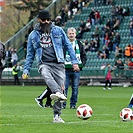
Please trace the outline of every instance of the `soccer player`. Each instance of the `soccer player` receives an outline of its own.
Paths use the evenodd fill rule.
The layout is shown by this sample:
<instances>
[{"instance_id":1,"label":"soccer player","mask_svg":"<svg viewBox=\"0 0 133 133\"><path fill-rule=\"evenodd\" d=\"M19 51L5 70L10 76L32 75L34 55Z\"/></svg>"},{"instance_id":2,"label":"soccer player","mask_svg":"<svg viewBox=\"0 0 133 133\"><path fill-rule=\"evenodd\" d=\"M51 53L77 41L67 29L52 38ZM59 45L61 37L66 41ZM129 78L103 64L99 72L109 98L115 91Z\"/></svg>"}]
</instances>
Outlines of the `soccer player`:
<instances>
[{"instance_id":1,"label":"soccer player","mask_svg":"<svg viewBox=\"0 0 133 133\"><path fill-rule=\"evenodd\" d=\"M65 76L65 64L64 54L63 50L66 49L66 50L70 56L72 65L74 72L79 71L78 61L76 57L75 53L69 40L67 36L61 27L57 26L54 25L51 20L51 15L48 10L43 10L39 12L38 17L38 22L40 22L36 24L35 28L29 35L28 39L27 48L26 63L25 63L23 72L22 77L23 79L27 79L34 60L35 55L36 55L36 59L38 63L38 70L42 76L45 81L46 84L50 89L52 93L50 96L51 99L54 100L53 111L54 116L53 121L55 123L65 123L65 121L60 117L61 113L62 104L61 103L62 101L66 101L67 99L63 93L62 92L62 86L64 86Z\"/></svg>"},{"instance_id":2,"label":"soccer player","mask_svg":"<svg viewBox=\"0 0 133 133\"><path fill-rule=\"evenodd\" d=\"M80 71L75 72L72 67L70 57L68 54L68 52L64 50L65 58L66 62L65 60L65 70L66 78L65 85L62 89L66 95L67 97L68 89L68 88L71 80L72 92L70 100L70 107L71 109L75 109L76 108L76 104L78 100L78 91L80 76L80 72L82 69L82 68L85 64L87 59L85 51L83 45L80 41L76 39L76 29L72 27L70 28L68 28L67 33L68 37L75 52L78 60L79 60L79 63ZM37 103L40 107L46 107L43 104L43 99L49 96L47 95L50 95L50 90L47 88L39 97L35 99ZM51 100L47 98L46 103L45 105L50 104ZM64 102L62 108L66 108L66 102Z\"/></svg>"}]
</instances>

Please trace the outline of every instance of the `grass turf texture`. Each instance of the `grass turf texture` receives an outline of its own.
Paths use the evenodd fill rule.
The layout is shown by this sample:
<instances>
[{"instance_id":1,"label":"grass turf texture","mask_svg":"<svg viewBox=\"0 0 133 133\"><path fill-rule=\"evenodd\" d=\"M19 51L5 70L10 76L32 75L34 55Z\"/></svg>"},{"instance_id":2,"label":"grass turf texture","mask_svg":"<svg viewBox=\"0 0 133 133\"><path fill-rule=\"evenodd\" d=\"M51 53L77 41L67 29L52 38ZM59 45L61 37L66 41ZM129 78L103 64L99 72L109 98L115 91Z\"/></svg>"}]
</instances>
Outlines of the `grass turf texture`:
<instances>
[{"instance_id":1,"label":"grass turf texture","mask_svg":"<svg viewBox=\"0 0 133 133\"><path fill-rule=\"evenodd\" d=\"M69 89L67 109L62 109L62 113L61 117L67 123L63 124L57 124L52 122L53 116L52 109L48 108L40 108L36 103L34 99L36 97L44 90L45 86L1 86L1 91L0 96L1 100L0 109L0 133L128 133L133 132L133 121L125 122L120 119L119 114L122 109L126 107L133 91L133 87L122 88L124 87L113 87L113 90L103 90L102 87L91 87L83 86L79 88L79 96L78 100L77 107L81 104L85 103L91 106L93 110L93 116L88 120L80 120L76 115L76 109L69 109L69 101L70 97L71 89Z\"/></svg>"}]
</instances>

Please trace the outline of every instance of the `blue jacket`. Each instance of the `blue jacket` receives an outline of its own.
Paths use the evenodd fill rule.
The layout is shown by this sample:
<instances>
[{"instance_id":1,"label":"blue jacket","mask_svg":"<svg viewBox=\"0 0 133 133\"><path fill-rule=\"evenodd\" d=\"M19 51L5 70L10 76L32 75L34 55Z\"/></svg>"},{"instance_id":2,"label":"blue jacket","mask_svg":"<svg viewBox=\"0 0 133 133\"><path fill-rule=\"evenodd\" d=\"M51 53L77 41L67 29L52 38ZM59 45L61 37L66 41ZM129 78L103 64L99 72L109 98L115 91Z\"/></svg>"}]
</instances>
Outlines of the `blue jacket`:
<instances>
[{"instance_id":1,"label":"blue jacket","mask_svg":"<svg viewBox=\"0 0 133 133\"><path fill-rule=\"evenodd\" d=\"M64 63L65 62L63 50L65 48L68 53L70 56L72 63L73 64L78 64L78 61L75 55L75 53L69 40L67 36L61 27L56 26L53 24L51 24L51 37L52 41L56 56L58 62ZM35 28L30 34L28 38L27 49L26 64L25 62L23 73L29 74L30 73L30 69L32 66L32 64L34 60L35 55L36 55L36 59L38 64L39 64L43 61L41 60L42 56L42 48L40 44L40 32L39 34L40 28L40 24L38 24L40 23L36 24Z\"/></svg>"}]
</instances>

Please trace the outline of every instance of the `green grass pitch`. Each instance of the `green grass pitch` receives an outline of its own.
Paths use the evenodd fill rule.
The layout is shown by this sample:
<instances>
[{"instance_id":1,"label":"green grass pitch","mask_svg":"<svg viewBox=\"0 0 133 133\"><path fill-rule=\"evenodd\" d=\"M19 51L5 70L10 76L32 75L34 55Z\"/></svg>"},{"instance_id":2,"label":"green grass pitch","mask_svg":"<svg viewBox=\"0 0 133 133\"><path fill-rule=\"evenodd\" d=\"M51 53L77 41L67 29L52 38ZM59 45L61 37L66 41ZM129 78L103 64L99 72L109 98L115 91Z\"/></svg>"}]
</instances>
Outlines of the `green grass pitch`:
<instances>
[{"instance_id":1,"label":"green grass pitch","mask_svg":"<svg viewBox=\"0 0 133 133\"><path fill-rule=\"evenodd\" d=\"M87 120L83 120L79 119L76 115L76 109L69 109L69 101L71 92L71 88L69 88L69 92L68 96L67 107L66 109L62 109L62 113L61 118L67 123L63 124L52 123L53 118L53 114L52 109L48 108L40 108L36 103L34 99L45 89L45 86L1 86L0 91L0 133L133 133L133 121L124 122L120 119L119 114L121 110L127 106L132 93L133 93L133 87L113 87L113 90L103 90L102 87L93 87L83 86L79 88L79 95L78 100L77 107L81 104L85 103L91 106L93 110L93 114L91 118Z\"/></svg>"}]
</instances>

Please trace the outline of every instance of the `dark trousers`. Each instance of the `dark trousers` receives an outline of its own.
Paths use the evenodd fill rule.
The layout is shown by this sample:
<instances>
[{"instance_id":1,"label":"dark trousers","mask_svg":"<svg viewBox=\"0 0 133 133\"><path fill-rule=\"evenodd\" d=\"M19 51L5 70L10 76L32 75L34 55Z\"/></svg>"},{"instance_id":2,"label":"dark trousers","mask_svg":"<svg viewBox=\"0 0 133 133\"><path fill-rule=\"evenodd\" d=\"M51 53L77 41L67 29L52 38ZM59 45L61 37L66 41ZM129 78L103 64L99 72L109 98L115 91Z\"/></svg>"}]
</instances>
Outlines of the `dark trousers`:
<instances>
[{"instance_id":1,"label":"dark trousers","mask_svg":"<svg viewBox=\"0 0 133 133\"><path fill-rule=\"evenodd\" d=\"M105 86L105 89L108 85L109 84L110 89L112 85L111 86L112 82L111 80L106 80L104 88Z\"/></svg>"},{"instance_id":2,"label":"dark trousers","mask_svg":"<svg viewBox=\"0 0 133 133\"><path fill-rule=\"evenodd\" d=\"M68 91L68 89L71 81L71 85L72 91L70 101L70 107L75 107L78 100L78 90L80 78L80 72L75 72L71 69L66 69L66 74L65 89L65 94L67 97ZM65 103L64 101L63 106L66 107L66 102Z\"/></svg>"},{"instance_id":3,"label":"dark trousers","mask_svg":"<svg viewBox=\"0 0 133 133\"><path fill-rule=\"evenodd\" d=\"M15 76L14 74L14 85L19 85L19 83L20 85L19 80L17 73Z\"/></svg>"},{"instance_id":4,"label":"dark trousers","mask_svg":"<svg viewBox=\"0 0 133 133\"><path fill-rule=\"evenodd\" d=\"M47 98L46 101L46 105L49 105L47 106L51 105L52 99L51 101L50 94L52 94L52 93L49 87L47 87L40 96L37 97L42 100L46 98Z\"/></svg>"}]
</instances>

